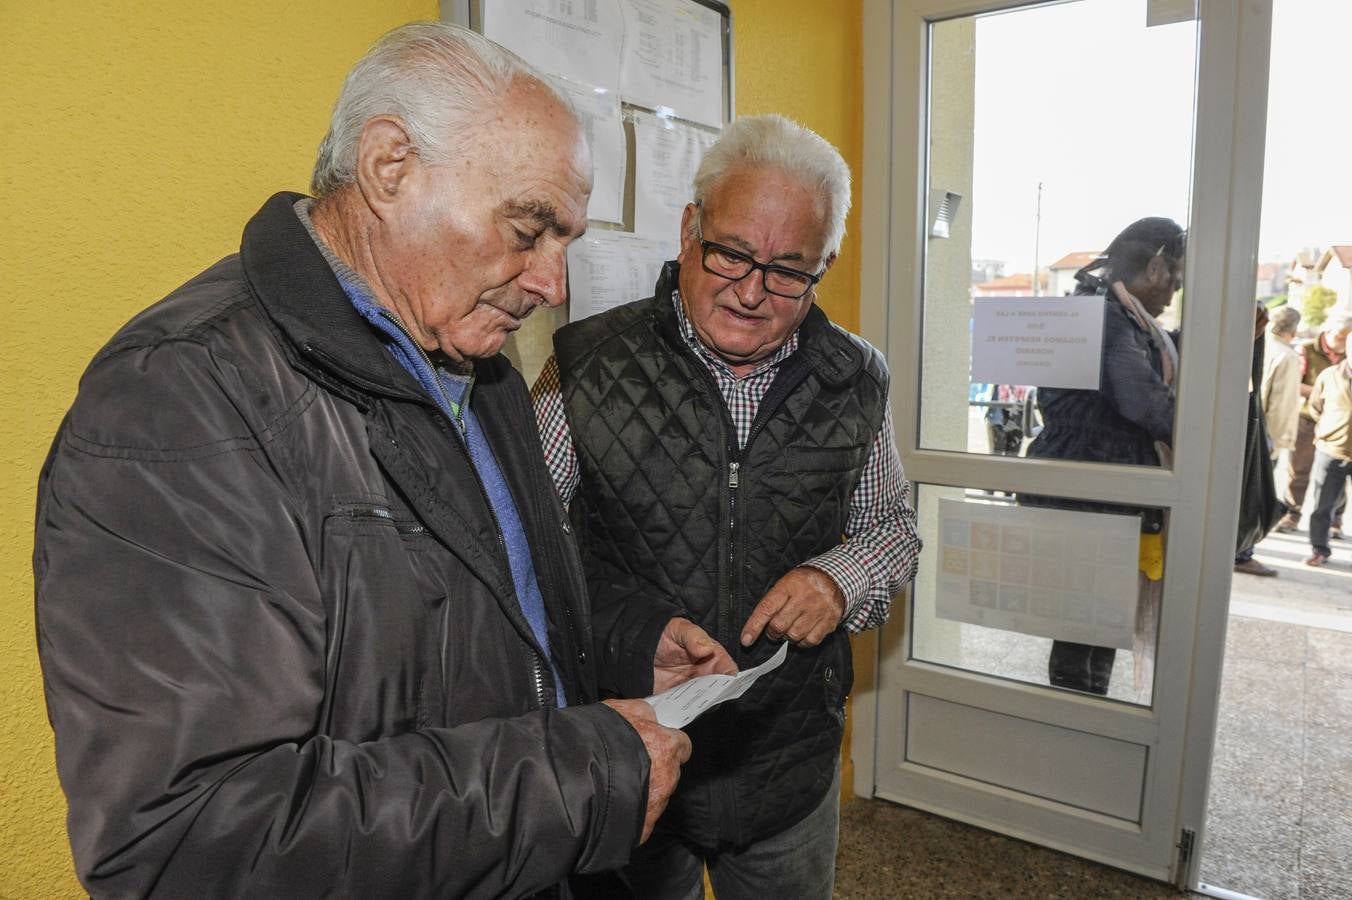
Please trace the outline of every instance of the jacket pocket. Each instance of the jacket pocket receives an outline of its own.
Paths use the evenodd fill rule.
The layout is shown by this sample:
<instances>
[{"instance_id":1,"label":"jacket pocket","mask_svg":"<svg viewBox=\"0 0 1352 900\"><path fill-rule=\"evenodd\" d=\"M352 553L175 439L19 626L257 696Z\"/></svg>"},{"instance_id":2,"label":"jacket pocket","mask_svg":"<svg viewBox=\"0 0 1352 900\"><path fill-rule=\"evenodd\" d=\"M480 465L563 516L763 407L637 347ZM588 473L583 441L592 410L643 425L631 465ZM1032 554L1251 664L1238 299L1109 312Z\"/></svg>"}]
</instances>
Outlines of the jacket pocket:
<instances>
[{"instance_id":1,"label":"jacket pocket","mask_svg":"<svg viewBox=\"0 0 1352 900\"><path fill-rule=\"evenodd\" d=\"M361 741L438 723L446 706L441 651L447 614L447 596L439 560L445 551L421 524L382 502L338 502L324 523L321 572L322 590L326 609L325 694L319 724L320 732L334 737Z\"/></svg>"},{"instance_id":2,"label":"jacket pocket","mask_svg":"<svg viewBox=\"0 0 1352 900\"><path fill-rule=\"evenodd\" d=\"M843 727L845 716L845 703L853 682L852 661L847 637L842 634L836 634L827 638L831 648L823 655L823 664L820 670L824 695L824 703L827 710L839 726Z\"/></svg>"},{"instance_id":3,"label":"jacket pocket","mask_svg":"<svg viewBox=\"0 0 1352 900\"><path fill-rule=\"evenodd\" d=\"M854 446L831 448L812 448L790 447L783 454L784 463L781 471L796 472L837 472L853 470L862 465L866 448L863 444Z\"/></svg>"}]
</instances>

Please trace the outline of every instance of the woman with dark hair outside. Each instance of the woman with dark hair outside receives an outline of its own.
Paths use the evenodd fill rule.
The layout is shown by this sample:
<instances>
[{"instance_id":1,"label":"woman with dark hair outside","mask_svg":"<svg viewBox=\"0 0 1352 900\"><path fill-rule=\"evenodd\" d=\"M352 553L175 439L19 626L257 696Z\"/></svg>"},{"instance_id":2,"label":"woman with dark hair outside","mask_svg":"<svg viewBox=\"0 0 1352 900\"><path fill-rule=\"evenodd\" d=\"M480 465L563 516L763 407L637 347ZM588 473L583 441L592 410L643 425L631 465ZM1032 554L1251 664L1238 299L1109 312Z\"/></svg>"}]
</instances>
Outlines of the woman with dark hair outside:
<instances>
[{"instance_id":1,"label":"woman with dark hair outside","mask_svg":"<svg viewBox=\"0 0 1352 900\"><path fill-rule=\"evenodd\" d=\"M1100 295L1106 299L1099 390L1038 388L1037 396L1045 426L1026 451L1032 457L1149 466L1170 465L1179 357L1176 338L1156 322L1183 282L1186 231L1170 218L1150 217L1133 222L1114 239L1104 253L1076 273L1076 295ZM1148 667L1139 663L1152 654L1162 575L1163 516L1159 510L1106 505L1087 501L1024 495L1018 499L1022 505L1141 516L1140 572L1141 592L1137 610L1137 687L1143 689ZM1049 661L1049 678L1052 685L1106 695L1116 650L1065 641L1054 641Z\"/></svg>"}]
</instances>

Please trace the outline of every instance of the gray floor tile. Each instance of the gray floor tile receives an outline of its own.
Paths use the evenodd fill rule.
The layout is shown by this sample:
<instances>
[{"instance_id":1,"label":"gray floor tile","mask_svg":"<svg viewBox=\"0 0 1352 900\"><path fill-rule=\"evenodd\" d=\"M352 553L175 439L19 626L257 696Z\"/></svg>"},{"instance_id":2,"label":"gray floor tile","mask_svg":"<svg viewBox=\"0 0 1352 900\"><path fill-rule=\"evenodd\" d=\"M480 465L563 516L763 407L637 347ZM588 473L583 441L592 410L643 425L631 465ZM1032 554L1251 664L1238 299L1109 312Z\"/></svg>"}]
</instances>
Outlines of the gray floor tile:
<instances>
[{"instance_id":1,"label":"gray floor tile","mask_svg":"<svg viewBox=\"0 0 1352 900\"><path fill-rule=\"evenodd\" d=\"M1233 836L1226 834L1208 837L1208 841L1217 842L1214 851L1209 848L1199 875L1201 882L1267 900L1302 900L1300 851L1298 837L1284 842L1279 835L1244 832ZM1254 846L1262 848L1255 851Z\"/></svg>"},{"instance_id":2,"label":"gray floor tile","mask_svg":"<svg viewBox=\"0 0 1352 900\"><path fill-rule=\"evenodd\" d=\"M1307 653L1306 628L1302 626L1231 615L1227 627L1225 659L1245 658L1292 664L1305 663Z\"/></svg>"},{"instance_id":3,"label":"gray floor tile","mask_svg":"<svg viewBox=\"0 0 1352 900\"><path fill-rule=\"evenodd\" d=\"M1333 671L1352 674L1352 632L1342 632L1323 629L1309 628L1307 635L1307 663L1312 667Z\"/></svg>"},{"instance_id":4,"label":"gray floor tile","mask_svg":"<svg viewBox=\"0 0 1352 900\"><path fill-rule=\"evenodd\" d=\"M1313 820L1307 824L1300 863L1301 900L1346 900L1352 896L1352 814L1334 818Z\"/></svg>"},{"instance_id":5,"label":"gray floor tile","mask_svg":"<svg viewBox=\"0 0 1352 900\"><path fill-rule=\"evenodd\" d=\"M1309 818L1336 818L1340 815L1352 818L1352 741L1345 730L1324 728L1318 725L1309 725L1306 730L1304 745L1302 773L1303 777L1303 802ZM1352 858L1352 843L1348 843L1348 855Z\"/></svg>"},{"instance_id":6,"label":"gray floor tile","mask_svg":"<svg viewBox=\"0 0 1352 900\"><path fill-rule=\"evenodd\" d=\"M1298 723L1304 720L1304 707L1303 698L1305 687L1301 663L1285 663L1239 657L1226 660L1222 674L1220 706L1223 713L1242 713L1259 715L1273 721Z\"/></svg>"},{"instance_id":7,"label":"gray floor tile","mask_svg":"<svg viewBox=\"0 0 1352 900\"><path fill-rule=\"evenodd\" d=\"M1305 702L1307 723L1334 730L1352 740L1352 675L1323 669L1309 668L1304 674L1304 693L1307 698L1317 698L1317 702Z\"/></svg>"}]
</instances>

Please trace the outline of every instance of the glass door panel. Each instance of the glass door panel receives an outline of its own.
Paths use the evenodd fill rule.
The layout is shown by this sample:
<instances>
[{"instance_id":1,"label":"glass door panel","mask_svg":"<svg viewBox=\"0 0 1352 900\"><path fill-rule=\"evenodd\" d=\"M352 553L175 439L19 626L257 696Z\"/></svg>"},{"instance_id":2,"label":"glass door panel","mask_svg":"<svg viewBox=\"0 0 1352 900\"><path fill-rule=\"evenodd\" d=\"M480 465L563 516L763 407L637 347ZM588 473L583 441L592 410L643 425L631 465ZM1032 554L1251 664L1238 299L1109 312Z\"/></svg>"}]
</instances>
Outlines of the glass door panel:
<instances>
[{"instance_id":1,"label":"glass door panel","mask_svg":"<svg viewBox=\"0 0 1352 900\"><path fill-rule=\"evenodd\" d=\"M918 525L932 564L920 568L910 610L913 659L1027 684L1049 686L1143 706L1150 706L1164 564L1164 511L1103 504L1086 505L1060 498L1018 496L1012 493L923 484L916 486Z\"/></svg>"},{"instance_id":2,"label":"glass door panel","mask_svg":"<svg viewBox=\"0 0 1352 900\"><path fill-rule=\"evenodd\" d=\"M1189 200L1198 29L1191 15L1170 24L1151 24L1144 0L1082 0L935 22L931 25L928 163L919 447L931 449L1154 466L1169 462L1178 368L1176 330Z\"/></svg>"}]
</instances>

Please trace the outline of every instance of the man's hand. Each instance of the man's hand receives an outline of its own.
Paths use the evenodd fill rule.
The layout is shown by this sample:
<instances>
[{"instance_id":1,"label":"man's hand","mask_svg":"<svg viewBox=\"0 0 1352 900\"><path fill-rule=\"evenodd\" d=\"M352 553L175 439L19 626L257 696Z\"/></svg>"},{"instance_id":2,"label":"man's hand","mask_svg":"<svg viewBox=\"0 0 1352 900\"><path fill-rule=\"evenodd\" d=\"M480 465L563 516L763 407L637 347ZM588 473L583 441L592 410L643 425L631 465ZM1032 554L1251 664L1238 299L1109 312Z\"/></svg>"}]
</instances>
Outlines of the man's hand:
<instances>
[{"instance_id":1,"label":"man's hand","mask_svg":"<svg viewBox=\"0 0 1352 900\"><path fill-rule=\"evenodd\" d=\"M846 608L845 597L836 582L823 571L807 566L801 566L791 570L776 582L754 609L741 632L742 646L750 646L763 632L772 639L786 639L802 648L816 646L840 624Z\"/></svg>"},{"instance_id":2,"label":"man's hand","mask_svg":"<svg viewBox=\"0 0 1352 900\"><path fill-rule=\"evenodd\" d=\"M738 668L724 648L695 623L687 619L673 618L663 630L654 658L653 667L653 693L660 693L693 678L710 674L737 674Z\"/></svg>"},{"instance_id":3,"label":"man's hand","mask_svg":"<svg viewBox=\"0 0 1352 900\"><path fill-rule=\"evenodd\" d=\"M689 738L680 730L667 728L657 723L655 712L645 700L625 700L613 699L602 701L621 715L637 732L643 741L651 761L649 778L647 807L639 844L645 842L650 836L656 822L664 810L679 780L681 765L690 758L692 746Z\"/></svg>"}]
</instances>

